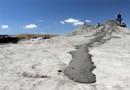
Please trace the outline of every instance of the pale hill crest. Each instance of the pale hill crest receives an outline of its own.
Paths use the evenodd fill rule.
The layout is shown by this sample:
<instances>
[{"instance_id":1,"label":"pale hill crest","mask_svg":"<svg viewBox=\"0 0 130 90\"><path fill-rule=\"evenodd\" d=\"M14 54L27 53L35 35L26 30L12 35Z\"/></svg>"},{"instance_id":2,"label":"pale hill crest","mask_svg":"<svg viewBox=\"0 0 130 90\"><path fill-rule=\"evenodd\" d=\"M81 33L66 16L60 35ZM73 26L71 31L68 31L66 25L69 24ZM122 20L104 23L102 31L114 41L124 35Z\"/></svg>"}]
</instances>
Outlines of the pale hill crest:
<instances>
[{"instance_id":1,"label":"pale hill crest","mask_svg":"<svg viewBox=\"0 0 130 90\"><path fill-rule=\"evenodd\" d=\"M109 35L111 36L113 33L120 34L126 34L124 33L129 34L130 32L127 28L121 27L117 25L115 20L108 20L105 24L99 25L101 26L97 28L97 26L95 25L88 25L84 24L79 26L78 29L75 30L67 34L70 36L79 35L88 34L92 32L95 32L95 35L99 33L103 33L104 32Z\"/></svg>"}]
</instances>

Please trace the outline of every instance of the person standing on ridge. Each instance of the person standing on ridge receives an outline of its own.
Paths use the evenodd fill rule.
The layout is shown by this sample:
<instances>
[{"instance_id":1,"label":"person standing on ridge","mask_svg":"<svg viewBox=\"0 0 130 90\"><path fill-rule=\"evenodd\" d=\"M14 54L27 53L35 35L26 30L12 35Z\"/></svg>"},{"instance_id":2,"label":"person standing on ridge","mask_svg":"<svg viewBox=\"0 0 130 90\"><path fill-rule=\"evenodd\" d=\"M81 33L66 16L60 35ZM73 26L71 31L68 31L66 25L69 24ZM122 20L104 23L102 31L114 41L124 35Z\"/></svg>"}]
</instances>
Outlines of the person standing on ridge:
<instances>
[{"instance_id":1,"label":"person standing on ridge","mask_svg":"<svg viewBox=\"0 0 130 90\"><path fill-rule=\"evenodd\" d=\"M101 26L99 22L96 24L96 29L100 27Z\"/></svg>"},{"instance_id":2,"label":"person standing on ridge","mask_svg":"<svg viewBox=\"0 0 130 90\"><path fill-rule=\"evenodd\" d=\"M121 26L122 18L121 14L119 13L117 13L116 17L117 17L116 21L119 26Z\"/></svg>"}]
</instances>

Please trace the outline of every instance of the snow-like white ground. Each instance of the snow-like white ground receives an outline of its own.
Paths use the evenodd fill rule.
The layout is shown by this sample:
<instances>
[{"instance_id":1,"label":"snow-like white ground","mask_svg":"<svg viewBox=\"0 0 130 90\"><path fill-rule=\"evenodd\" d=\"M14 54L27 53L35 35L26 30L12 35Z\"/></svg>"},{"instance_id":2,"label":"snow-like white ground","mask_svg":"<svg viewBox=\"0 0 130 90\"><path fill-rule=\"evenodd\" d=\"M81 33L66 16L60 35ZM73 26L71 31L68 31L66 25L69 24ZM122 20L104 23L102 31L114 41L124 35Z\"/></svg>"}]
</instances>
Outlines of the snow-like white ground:
<instances>
[{"instance_id":1,"label":"snow-like white ground","mask_svg":"<svg viewBox=\"0 0 130 90\"><path fill-rule=\"evenodd\" d=\"M95 83L98 90L130 90L130 35L124 35L126 36L121 36L121 38L114 38L106 43L101 45L97 47L92 48L90 51L90 52L93 56L92 59L97 68L92 72L96 74L96 78L97 82Z\"/></svg>"},{"instance_id":2,"label":"snow-like white ground","mask_svg":"<svg viewBox=\"0 0 130 90\"><path fill-rule=\"evenodd\" d=\"M64 36L56 37L52 39L37 41L27 41L21 42L18 44L13 44L1 45L0 48L0 90L46 90L66 90L67 87L69 89L74 88L78 90L80 89L76 87L75 86L76 83L75 83L67 78L67 77L62 74L64 73L59 73L58 70L63 70L69 63L72 58L72 57L68 52L75 50L75 45L79 45L88 42L91 37L89 38L84 37L84 35L80 35L78 36L68 37ZM40 78L35 76L49 76L45 78Z\"/></svg>"},{"instance_id":3,"label":"snow-like white ground","mask_svg":"<svg viewBox=\"0 0 130 90\"><path fill-rule=\"evenodd\" d=\"M130 90L130 35L118 35L122 38L113 38L105 43L101 45L91 48L90 47L90 52L93 56L92 58L97 68L95 69L94 69L93 73L96 74L96 83L90 84L78 83L68 79L63 73L58 72L58 70L64 70L65 68L69 63L72 58L72 57L68 52L75 50L75 45L78 45L86 43L90 41L93 37L93 36L89 37L87 36L93 35L93 31L92 33L88 34L72 36L61 36L46 40L36 41L24 41L20 42L17 44L13 44L1 45L0 48L0 90Z\"/></svg>"}]
</instances>

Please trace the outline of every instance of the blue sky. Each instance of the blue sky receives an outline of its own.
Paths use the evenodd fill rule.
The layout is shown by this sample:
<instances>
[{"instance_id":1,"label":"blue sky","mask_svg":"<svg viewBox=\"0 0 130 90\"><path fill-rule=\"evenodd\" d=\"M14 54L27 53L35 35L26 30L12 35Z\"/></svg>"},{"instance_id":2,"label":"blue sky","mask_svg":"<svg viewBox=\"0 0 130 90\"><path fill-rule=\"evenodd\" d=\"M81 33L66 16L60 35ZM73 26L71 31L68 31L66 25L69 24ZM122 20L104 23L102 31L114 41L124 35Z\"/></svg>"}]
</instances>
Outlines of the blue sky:
<instances>
[{"instance_id":1,"label":"blue sky","mask_svg":"<svg viewBox=\"0 0 130 90\"><path fill-rule=\"evenodd\" d=\"M92 25L97 23L98 22L105 23L107 20L112 19L116 19L116 13L119 12L121 13L124 21L127 25L128 28L130 28L130 5L130 0L0 0L0 34L12 34L31 33L40 33L59 34L63 34L71 31L77 28L79 24L81 24L86 21L87 21L87 23Z\"/></svg>"}]
</instances>

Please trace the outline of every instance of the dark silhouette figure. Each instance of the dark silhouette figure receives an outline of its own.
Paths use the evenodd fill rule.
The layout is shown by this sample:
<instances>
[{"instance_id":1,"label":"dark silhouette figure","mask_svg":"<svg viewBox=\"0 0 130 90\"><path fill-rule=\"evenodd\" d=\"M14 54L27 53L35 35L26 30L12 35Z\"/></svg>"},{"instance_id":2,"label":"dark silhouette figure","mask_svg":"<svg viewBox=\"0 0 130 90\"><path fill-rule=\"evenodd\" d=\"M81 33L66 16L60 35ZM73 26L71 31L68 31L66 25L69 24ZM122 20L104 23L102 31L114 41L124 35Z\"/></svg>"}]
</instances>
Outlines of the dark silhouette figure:
<instances>
[{"instance_id":1,"label":"dark silhouette figure","mask_svg":"<svg viewBox=\"0 0 130 90\"><path fill-rule=\"evenodd\" d=\"M117 17L116 22L120 27L121 25L121 23L123 19L122 18L121 14L119 13L117 13L116 17Z\"/></svg>"},{"instance_id":2,"label":"dark silhouette figure","mask_svg":"<svg viewBox=\"0 0 130 90\"><path fill-rule=\"evenodd\" d=\"M100 27L101 26L99 22L96 24L96 29Z\"/></svg>"},{"instance_id":3,"label":"dark silhouette figure","mask_svg":"<svg viewBox=\"0 0 130 90\"><path fill-rule=\"evenodd\" d=\"M85 25L87 25L85 21L84 24Z\"/></svg>"}]
</instances>

